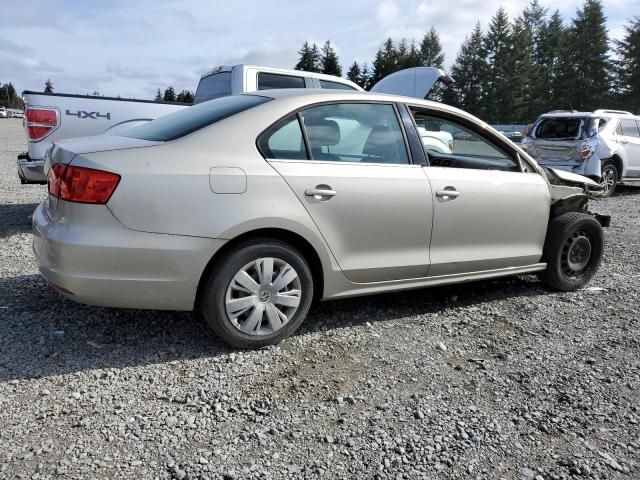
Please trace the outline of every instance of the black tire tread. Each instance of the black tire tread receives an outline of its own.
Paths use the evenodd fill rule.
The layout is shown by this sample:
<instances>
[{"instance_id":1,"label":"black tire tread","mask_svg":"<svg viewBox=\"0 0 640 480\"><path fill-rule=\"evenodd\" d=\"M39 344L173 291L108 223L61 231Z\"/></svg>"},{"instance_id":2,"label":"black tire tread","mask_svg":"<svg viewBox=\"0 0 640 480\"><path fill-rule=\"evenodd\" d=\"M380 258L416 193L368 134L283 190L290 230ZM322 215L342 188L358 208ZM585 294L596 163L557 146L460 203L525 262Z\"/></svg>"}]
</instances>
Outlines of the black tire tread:
<instances>
[{"instance_id":1,"label":"black tire tread","mask_svg":"<svg viewBox=\"0 0 640 480\"><path fill-rule=\"evenodd\" d=\"M543 251L543 261L547 263L547 268L540 275L542 281L547 285L557 290L564 291L574 291L585 285L595 274L600 264L602 256L604 243L602 228L598 222L589 214L581 212L567 212L552 219L549 224L547 235ZM571 282L566 279L560 271L559 258L558 252L563 246L569 231L577 224L585 221L595 229L596 235L596 240L599 244L594 250L598 256L596 263L589 275L583 281L577 282Z\"/></svg>"},{"instance_id":2,"label":"black tire tread","mask_svg":"<svg viewBox=\"0 0 640 480\"><path fill-rule=\"evenodd\" d=\"M258 348L279 343L294 332L300 325L306 316L310 307L313 296L313 281L311 271L305 257L294 247L287 243L280 240L269 238L255 238L236 244L233 249L226 252L217 260L210 271L200 303L200 310L205 320L216 335L229 345L240 348ZM307 277L310 286L309 291L303 298L300 306L293 319L275 335L268 337L250 337L237 331L222 318L222 311L216 307L216 301L226 293L227 269L233 270L233 262L242 258L246 258L258 249L273 249L283 251L298 258L304 271L298 273Z\"/></svg>"}]
</instances>

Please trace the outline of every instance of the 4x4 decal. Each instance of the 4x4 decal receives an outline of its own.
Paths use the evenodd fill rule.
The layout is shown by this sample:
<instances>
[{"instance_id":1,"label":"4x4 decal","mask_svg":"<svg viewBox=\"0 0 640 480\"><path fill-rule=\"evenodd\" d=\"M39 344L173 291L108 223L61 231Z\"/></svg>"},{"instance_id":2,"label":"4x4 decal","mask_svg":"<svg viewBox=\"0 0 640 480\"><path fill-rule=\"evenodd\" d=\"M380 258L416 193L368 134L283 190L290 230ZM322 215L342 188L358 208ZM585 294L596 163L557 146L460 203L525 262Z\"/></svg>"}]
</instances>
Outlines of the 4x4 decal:
<instances>
[{"instance_id":1,"label":"4x4 decal","mask_svg":"<svg viewBox=\"0 0 640 480\"><path fill-rule=\"evenodd\" d=\"M95 119L102 118L110 120L110 113L102 114L98 112L89 112L83 111L71 112L68 110L66 110L66 115L71 116L76 116L81 119L88 118Z\"/></svg>"}]
</instances>

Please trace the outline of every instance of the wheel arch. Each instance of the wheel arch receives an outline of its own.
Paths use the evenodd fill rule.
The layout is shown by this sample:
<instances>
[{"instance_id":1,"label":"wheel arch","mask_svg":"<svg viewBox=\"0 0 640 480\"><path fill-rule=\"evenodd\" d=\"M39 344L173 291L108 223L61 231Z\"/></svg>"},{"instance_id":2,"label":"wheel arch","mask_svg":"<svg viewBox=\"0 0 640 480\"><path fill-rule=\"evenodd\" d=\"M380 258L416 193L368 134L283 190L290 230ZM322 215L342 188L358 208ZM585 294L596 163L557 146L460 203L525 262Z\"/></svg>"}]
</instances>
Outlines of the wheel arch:
<instances>
[{"instance_id":1,"label":"wheel arch","mask_svg":"<svg viewBox=\"0 0 640 480\"><path fill-rule=\"evenodd\" d=\"M311 270L314 286L314 300L319 300L323 298L324 286L324 276L325 268L320 256L314 247L311 242L298 233L283 228L265 227L247 231L238 235L224 244L211 258L204 269L200 277L196 291L195 308L199 307L201 297L208 278L211 272L219 261L229 252L239 245L245 243L258 239L269 239L278 240L288 244L297 249L303 256L308 263Z\"/></svg>"},{"instance_id":2,"label":"wheel arch","mask_svg":"<svg viewBox=\"0 0 640 480\"><path fill-rule=\"evenodd\" d=\"M617 153L612 155L610 159L605 160L603 163L605 163L608 161L612 161L614 164L618 172L618 177L617 181L620 181L623 176L624 164L621 157L620 157Z\"/></svg>"}]
</instances>

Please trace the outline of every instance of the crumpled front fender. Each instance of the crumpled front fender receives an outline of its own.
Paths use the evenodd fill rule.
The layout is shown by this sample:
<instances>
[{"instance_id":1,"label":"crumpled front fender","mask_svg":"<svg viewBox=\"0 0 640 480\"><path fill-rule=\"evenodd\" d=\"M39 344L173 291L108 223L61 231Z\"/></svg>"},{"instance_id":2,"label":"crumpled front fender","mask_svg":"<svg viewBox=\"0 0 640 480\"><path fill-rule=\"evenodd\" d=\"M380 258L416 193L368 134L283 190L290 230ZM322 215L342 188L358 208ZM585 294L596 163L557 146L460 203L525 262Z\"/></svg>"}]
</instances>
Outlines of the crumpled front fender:
<instances>
[{"instance_id":1,"label":"crumpled front fender","mask_svg":"<svg viewBox=\"0 0 640 480\"><path fill-rule=\"evenodd\" d=\"M610 223L610 216L595 214L588 211L587 204L590 199L595 199L602 196L603 192L601 186L589 178L563 171L551 169L544 167L543 172L547 179L551 195L551 217L574 211L589 213L604 227L608 227Z\"/></svg>"},{"instance_id":2,"label":"crumpled front fender","mask_svg":"<svg viewBox=\"0 0 640 480\"><path fill-rule=\"evenodd\" d=\"M550 185L552 204L562 200L573 196L583 197L587 200L601 197L603 193L602 187L594 181L584 176L560 170L544 167L543 171Z\"/></svg>"}]
</instances>

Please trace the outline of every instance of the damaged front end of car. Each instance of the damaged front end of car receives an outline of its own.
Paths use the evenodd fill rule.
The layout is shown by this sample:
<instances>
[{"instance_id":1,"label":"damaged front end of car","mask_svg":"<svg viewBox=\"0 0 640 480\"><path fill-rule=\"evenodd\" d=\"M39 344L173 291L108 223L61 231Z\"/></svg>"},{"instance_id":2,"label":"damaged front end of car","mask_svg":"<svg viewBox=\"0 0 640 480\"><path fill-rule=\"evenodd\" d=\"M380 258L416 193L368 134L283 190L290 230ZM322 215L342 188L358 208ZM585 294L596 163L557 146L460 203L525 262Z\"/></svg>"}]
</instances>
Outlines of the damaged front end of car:
<instances>
[{"instance_id":1,"label":"damaged front end of car","mask_svg":"<svg viewBox=\"0 0 640 480\"><path fill-rule=\"evenodd\" d=\"M551 217L555 217L564 213L571 212L582 212L590 214L599 222L602 227L609 227L611 216L593 213L588 210L588 200L602 197L605 194L601 185L586 177L561 170L554 169L546 167L542 167L545 176L549 184L551 196Z\"/></svg>"}]
</instances>

